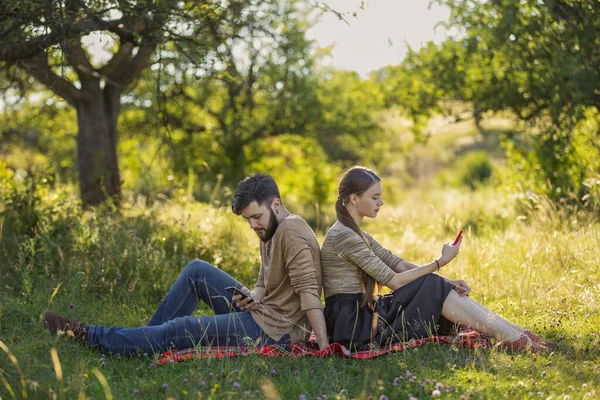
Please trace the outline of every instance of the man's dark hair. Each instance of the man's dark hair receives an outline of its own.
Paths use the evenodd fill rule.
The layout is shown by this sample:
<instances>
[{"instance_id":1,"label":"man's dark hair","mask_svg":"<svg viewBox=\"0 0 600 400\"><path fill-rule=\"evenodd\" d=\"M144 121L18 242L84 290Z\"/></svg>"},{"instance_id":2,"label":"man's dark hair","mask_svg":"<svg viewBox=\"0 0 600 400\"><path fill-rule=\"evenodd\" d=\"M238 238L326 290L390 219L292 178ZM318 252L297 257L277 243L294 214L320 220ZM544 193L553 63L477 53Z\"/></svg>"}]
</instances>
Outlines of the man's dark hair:
<instances>
[{"instance_id":1,"label":"man's dark hair","mask_svg":"<svg viewBox=\"0 0 600 400\"><path fill-rule=\"evenodd\" d=\"M256 173L251 176L246 178L239 183L232 204L232 209L235 214L240 215L243 209L247 207L251 202L256 201L259 205L263 205L266 202L270 202L276 198L280 198L279 190L274 180L270 175L260 173Z\"/></svg>"}]
</instances>

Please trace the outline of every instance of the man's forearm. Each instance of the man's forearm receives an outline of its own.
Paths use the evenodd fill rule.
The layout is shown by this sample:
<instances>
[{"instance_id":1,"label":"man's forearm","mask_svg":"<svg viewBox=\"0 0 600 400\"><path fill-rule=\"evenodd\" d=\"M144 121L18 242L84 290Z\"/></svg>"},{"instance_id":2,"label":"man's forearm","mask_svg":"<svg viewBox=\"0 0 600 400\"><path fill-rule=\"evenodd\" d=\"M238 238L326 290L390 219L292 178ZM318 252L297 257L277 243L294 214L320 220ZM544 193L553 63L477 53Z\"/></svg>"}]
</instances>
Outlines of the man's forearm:
<instances>
[{"instance_id":1,"label":"man's forearm","mask_svg":"<svg viewBox=\"0 0 600 400\"><path fill-rule=\"evenodd\" d=\"M324 315L322 310L318 309L311 309L306 311L307 316L318 342L320 350L323 350L328 347L329 343L328 340L325 320Z\"/></svg>"}]
</instances>

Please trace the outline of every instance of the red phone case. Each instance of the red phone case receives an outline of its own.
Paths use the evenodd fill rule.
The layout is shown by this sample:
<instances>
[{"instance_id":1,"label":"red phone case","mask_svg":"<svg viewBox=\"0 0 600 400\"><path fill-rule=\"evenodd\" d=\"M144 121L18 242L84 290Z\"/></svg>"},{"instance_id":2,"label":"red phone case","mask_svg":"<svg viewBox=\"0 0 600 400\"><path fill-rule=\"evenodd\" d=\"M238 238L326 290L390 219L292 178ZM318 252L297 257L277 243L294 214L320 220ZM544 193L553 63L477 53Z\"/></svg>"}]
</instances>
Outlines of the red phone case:
<instances>
[{"instance_id":1,"label":"red phone case","mask_svg":"<svg viewBox=\"0 0 600 400\"><path fill-rule=\"evenodd\" d=\"M463 233L463 232L461 229L455 240L453 244L452 244L453 246L457 244Z\"/></svg>"}]
</instances>

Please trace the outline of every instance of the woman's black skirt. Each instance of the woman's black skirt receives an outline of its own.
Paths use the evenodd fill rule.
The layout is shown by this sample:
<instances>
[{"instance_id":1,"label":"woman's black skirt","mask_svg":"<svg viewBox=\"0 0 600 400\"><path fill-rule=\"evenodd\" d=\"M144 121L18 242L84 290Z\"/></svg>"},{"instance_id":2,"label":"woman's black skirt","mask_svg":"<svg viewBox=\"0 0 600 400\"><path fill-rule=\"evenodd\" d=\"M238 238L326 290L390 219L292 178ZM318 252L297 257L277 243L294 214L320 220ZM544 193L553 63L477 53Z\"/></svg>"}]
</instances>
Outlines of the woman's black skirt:
<instances>
[{"instance_id":1,"label":"woman's black skirt","mask_svg":"<svg viewBox=\"0 0 600 400\"><path fill-rule=\"evenodd\" d=\"M330 341L342 344L349 348L370 344L384 345L411 339L443 334L448 334L452 328L452 324L441 316L443 304L454 285L436 274L428 274L377 300L373 311L368 307L360 308L364 294L339 294L326 297L325 316L327 328Z\"/></svg>"}]
</instances>

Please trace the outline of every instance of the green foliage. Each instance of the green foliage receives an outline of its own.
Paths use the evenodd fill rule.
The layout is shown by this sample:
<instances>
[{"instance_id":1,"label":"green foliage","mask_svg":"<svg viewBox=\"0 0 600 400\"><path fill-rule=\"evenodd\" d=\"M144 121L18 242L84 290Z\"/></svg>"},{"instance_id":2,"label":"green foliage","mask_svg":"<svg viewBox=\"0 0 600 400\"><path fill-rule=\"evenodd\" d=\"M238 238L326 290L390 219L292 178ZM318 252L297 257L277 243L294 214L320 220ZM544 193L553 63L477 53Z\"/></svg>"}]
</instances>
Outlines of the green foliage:
<instances>
[{"instance_id":1,"label":"green foliage","mask_svg":"<svg viewBox=\"0 0 600 400\"><path fill-rule=\"evenodd\" d=\"M43 185L38 184L36 209L28 212L42 220L55 213L58 222L72 213L72 238L53 239L53 232L39 228L34 234L20 233L20 239L42 244L75 242L78 251L46 252L36 247L27 260L0 262L0 273L3 278L13 273L24 281L18 292L4 287L0 301L0 338L15 358L0 349L1 398L21 397L24 390L29 398L105 398L105 390L92 371L97 368L107 381L114 398L236 398L263 399L275 392L282 398L320 397L347 399L386 396L390 398L431 398L435 380L443 385L440 398L501 398L505 396L513 398L594 398L600 389L600 369L597 332L599 322L597 244L600 239L600 227L596 224L579 225L564 221L557 224L538 213L525 220L515 218L509 197L498 194L497 189L410 191L401 205L387 201L379 216L366 227L381 244L408 260L421 264L437 256L443 242L451 240L460 227L466 231L459 257L440 271L445 277L465 279L473 289L471 298L512 321L561 343L552 355L507 354L494 349L470 349L442 344L432 344L371 360L305 357L296 358L252 356L226 359L205 359L151 368L157 357L100 356L98 351L73 342L50 337L40 322L41 311L49 308L93 325L143 326L189 258L187 251L212 255L213 261L234 275L251 276L258 263L257 239L241 218L224 209L191 203L123 204L123 216L102 210L78 211L77 207L69 210L69 202L76 204L77 194L61 197L56 188L44 195ZM36 265L51 264L65 273L40 277L26 269L29 263ZM28 186L0 167L0 180L24 191ZM56 380L50 350L56 348L64 378ZM124 282L132 269L139 280ZM323 378L314 380L316 370ZM60 201L50 202L55 193ZM13 204L8 213L16 215ZM93 283L87 274L96 274ZM210 312L202 308L198 314ZM24 377L22 386L19 369Z\"/></svg>"},{"instance_id":2,"label":"green foliage","mask_svg":"<svg viewBox=\"0 0 600 400\"><path fill-rule=\"evenodd\" d=\"M598 205L598 191L596 182L600 165L600 138L598 134L600 130L600 114L596 108L588 108L585 113L585 119L580 120L569 133L556 130L540 133L540 135L515 137L507 136L503 142L509 161L517 171L515 179L524 191L531 190L539 194L546 195L555 201L571 203L592 209L596 209Z\"/></svg>"},{"instance_id":3,"label":"green foliage","mask_svg":"<svg viewBox=\"0 0 600 400\"><path fill-rule=\"evenodd\" d=\"M598 93L600 75L592 60L597 60L600 38L597 34L600 24L600 4L596 1L550 1L490 2L451 0L437 0L450 9L450 17L445 26L456 31L454 37L439 45L431 43L417 51L411 51L400 65L381 71L380 82L386 94L386 103L400 105L413 120L416 133L422 136L422 128L434 113L452 113L444 104L450 98L472 103L472 112L478 127L483 113L487 111L511 110L522 123L517 135L508 138L507 147L512 159L515 153L520 153L519 169L533 171L529 181L539 182L532 188L548 195L555 201L567 199L573 194L579 200L586 196L585 183L591 171L579 161L578 154L594 150L589 138L580 143L580 125L590 118L589 109L599 110ZM522 166L527 162L531 168ZM590 150L581 150L582 145Z\"/></svg>"},{"instance_id":4,"label":"green foliage","mask_svg":"<svg viewBox=\"0 0 600 400\"><path fill-rule=\"evenodd\" d=\"M77 179L76 158L76 145L75 141L77 129L75 112L67 108L64 103L58 101L47 92L40 91L37 96L31 96L30 101L13 109L7 108L0 115L0 150L6 163L13 169L23 169L34 175L42 174L46 176L51 175L58 181L71 181Z\"/></svg>"},{"instance_id":5,"label":"green foliage","mask_svg":"<svg viewBox=\"0 0 600 400\"><path fill-rule=\"evenodd\" d=\"M29 285L35 287L49 280L55 284L75 279L79 290L100 295L122 295L126 293L154 302L161 298L183 266L195 258L201 258L223 269L250 286L254 282L258 260L251 232L240 218L232 214L228 208L216 209L210 206L196 203L172 203L155 208L145 208L145 204L128 206L121 215L106 207L83 212L70 188L53 188L48 184L25 178L21 182L11 178L2 193L0 253L6 261L2 268L5 279L4 289L11 293L30 296ZM178 224L173 224L173 218L177 218Z\"/></svg>"},{"instance_id":6,"label":"green foliage","mask_svg":"<svg viewBox=\"0 0 600 400\"><path fill-rule=\"evenodd\" d=\"M313 139L292 135L284 135L279 137L266 139L255 143L249 149L249 159L257 160L249 164L252 171L269 171L278 184L285 204L293 212L301 215L318 229L326 228L330 225L333 208L337 194L337 188L338 180L341 175L341 168L334 164L327 162L327 157L318 142Z\"/></svg>"},{"instance_id":7,"label":"green foliage","mask_svg":"<svg viewBox=\"0 0 600 400\"><path fill-rule=\"evenodd\" d=\"M355 163L362 159L370 157L373 144L382 133L382 129L376 118L376 112L383 108L383 96L378 86L371 80L363 80L355 71L341 71L329 69L325 69L320 72L319 79L318 98L321 112L318 120L312 124L315 136L325 151L331 159L347 161Z\"/></svg>"},{"instance_id":8,"label":"green foliage","mask_svg":"<svg viewBox=\"0 0 600 400\"><path fill-rule=\"evenodd\" d=\"M492 177L493 167L490 159L486 152L474 152L466 155L455 162L455 167L452 173L455 174L456 178L461 184L466 186L473 190L479 186L486 183Z\"/></svg>"}]
</instances>

